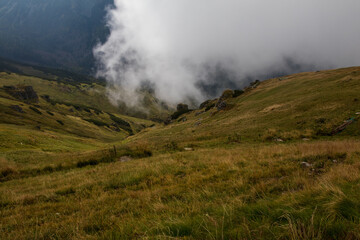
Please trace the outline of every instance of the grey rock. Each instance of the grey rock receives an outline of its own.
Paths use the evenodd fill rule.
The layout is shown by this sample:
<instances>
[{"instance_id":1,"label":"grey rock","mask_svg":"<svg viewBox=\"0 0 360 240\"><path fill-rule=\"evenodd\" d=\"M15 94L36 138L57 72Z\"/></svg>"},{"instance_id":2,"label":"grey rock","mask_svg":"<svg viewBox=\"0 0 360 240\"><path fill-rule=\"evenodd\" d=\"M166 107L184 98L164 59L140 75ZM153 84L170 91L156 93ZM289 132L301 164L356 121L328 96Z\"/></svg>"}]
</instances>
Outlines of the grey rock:
<instances>
[{"instance_id":1,"label":"grey rock","mask_svg":"<svg viewBox=\"0 0 360 240\"><path fill-rule=\"evenodd\" d=\"M309 168L312 167L312 164L305 162L301 162L300 166L301 164L301 167L305 168Z\"/></svg>"},{"instance_id":2,"label":"grey rock","mask_svg":"<svg viewBox=\"0 0 360 240\"><path fill-rule=\"evenodd\" d=\"M128 162L132 160L132 158L128 156L123 156L118 160L121 162Z\"/></svg>"},{"instance_id":3,"label":"grey rock","mask_svg":"<svg viewBox=\"0 0 360 240\"><path fill-rule=\"evenodd\" d=\"M226 101L220 101L220 99L216 105L218 111L223 110L227 107L227 105Z\"/></svg>"}]
</instances>

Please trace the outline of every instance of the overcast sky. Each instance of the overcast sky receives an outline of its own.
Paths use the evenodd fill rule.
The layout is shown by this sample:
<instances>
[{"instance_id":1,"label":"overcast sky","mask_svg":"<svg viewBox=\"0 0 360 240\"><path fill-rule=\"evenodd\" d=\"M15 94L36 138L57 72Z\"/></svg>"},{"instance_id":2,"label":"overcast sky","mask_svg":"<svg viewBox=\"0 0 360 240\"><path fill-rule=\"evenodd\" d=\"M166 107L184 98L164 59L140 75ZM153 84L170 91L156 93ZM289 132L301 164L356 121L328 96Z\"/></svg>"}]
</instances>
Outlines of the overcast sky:
<instances>
[{"instance_id":1,"label":"overcast sky","mask_svg":"<svg viewBox=\"0 0 360 240\"><path fill-rule=\"evenodd\" d=\"M111 93L113 100L122 100L134 102L135 91L145 80L153 85L158 97L172 103L176 103L191 98L201 101L208 96L199 87L199 82L213 81L208 72L220 66L230 74L230 79L240 86L245 77L266 75L271 72L286 72L288 67L285 60L289 58L305 66L312 66L318 69L342 67L360 65L360 0L354 0L260 0L115 0L115 8L109 10L108 21L111 33L107 42L94 48L94 52L100 64L99 74L106 77L114 85L127 91L120 94L117 89Z\"/></svg>"}]
</instances>

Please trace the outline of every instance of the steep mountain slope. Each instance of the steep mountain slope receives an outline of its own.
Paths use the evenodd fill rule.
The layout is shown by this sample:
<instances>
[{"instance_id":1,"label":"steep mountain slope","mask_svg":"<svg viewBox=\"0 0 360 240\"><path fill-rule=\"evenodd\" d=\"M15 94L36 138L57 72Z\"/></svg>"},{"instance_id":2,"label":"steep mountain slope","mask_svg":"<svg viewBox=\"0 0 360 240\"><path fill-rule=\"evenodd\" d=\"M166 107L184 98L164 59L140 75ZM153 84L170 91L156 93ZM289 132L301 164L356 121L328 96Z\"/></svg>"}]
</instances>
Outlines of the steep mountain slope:
<instances>
[{"instance_id":1,"label":"steep mountain slope","mask_svg":"<svg viewBox=\"0 0 360 240\"><path fill-rule=\"evenodd\" d=\"M182 114L175 114L172 123L151 125L138 133L125 139L108 131L107 126L97 127L80 120L87 118L110 123L109 116L101 113L97 115L94 108L89 109L90 113L82 110L70 115L69 106L58 104L53 106L45 99L40 100L39 105L18 102L6 93L1 91L1 120L11 116L13 124L0 124L6 134L1 140L0 171L0 239L241 239L360 239L360 142L358 137L360 133L359 117L360 67L343 69L299 74L254 83L243 92L226 91L220 98L207 102L201 109ZM40 116L46 116L47 106L56 109L55 114L44 123ZM27 155L31 144L47 154L40 158L32 151ZM70 134L71 131L83 131L94 136L85 138ZM16 102L29 116L23 115L10 108ZM53 125L59 117L68 129L58 129ZM4 153L12 142L18 150L11 154ZM151 124L115 115L134 124ZM86 149L85 151L65 152L70 148ZM349 120L345 129L338 131L345 120ZM36 120L41 123L41 129L34 130ZM47 139L39 143L39 135L46 135ZM31 110L30 106L36 107L43 115ZM57 147L55 143L60 140L64 142ZM15 126L16 121L26 125Z\"/></svg>"},{"instance_id":2,"label":"steep mountain slope","mask_svg":"<svg viewBox=\"0 0 360 240\"><path fill-rule=\"evenodd\" d=\"M105 25L105 7L113 3L113 0L36 0L30 1L26 0L5 0L0 2L0 30L2 34L0 36L0 50L1 56L24 62L46 66L70 69L87 73L90 71L93 66L92 48L98 41L102 41L106 38L108 30Z\"/></svg>"}]
</instances>

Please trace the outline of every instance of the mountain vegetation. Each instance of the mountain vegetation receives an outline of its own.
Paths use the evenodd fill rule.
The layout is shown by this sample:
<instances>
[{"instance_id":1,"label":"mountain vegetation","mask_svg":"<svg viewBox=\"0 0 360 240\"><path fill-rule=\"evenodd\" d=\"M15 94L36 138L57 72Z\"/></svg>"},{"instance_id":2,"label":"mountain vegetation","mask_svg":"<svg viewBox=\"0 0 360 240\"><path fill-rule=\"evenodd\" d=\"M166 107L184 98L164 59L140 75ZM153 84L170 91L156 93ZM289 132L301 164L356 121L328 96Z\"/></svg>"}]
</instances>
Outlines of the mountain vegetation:
<instances>
[{"instance_id":1,"label":"mountain vegetation","mask_svg":"<svg viewBox=\"0 0 360 240\"><path fill-rule=\"evenodd\" d=\"M203 103L199 109L192 110L183 104L178 105L177 113L164 124L122 115L119 109L108 104L102 84L95 83L71 84L13 73L0 72L0 131L0 239L7 239L360 239L360 121L360 67L303 73L257 82L242 90L227 90L218 98ZM21 99L17 96L33 96Z\"/></svg>"}]
</instances>

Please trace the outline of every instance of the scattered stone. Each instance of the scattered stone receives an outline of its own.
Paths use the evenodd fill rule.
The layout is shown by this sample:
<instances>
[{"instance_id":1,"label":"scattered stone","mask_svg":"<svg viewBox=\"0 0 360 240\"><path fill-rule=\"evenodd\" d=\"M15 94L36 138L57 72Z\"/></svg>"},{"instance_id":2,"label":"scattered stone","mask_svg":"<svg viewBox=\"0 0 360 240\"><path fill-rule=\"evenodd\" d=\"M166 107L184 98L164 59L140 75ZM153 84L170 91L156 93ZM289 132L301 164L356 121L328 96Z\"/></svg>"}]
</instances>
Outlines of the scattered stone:
<instances>
[{"instance_id":1,"label":"scattered stone","mask_svg":"<svg viewBox=\"0 0 360 240\"><path fill-rule=\"evenodd\" d=\"M360 112L357 112L356 115L360 115Z\"/></svg>"},{"instance_id":2,"label":"scattered stone","mask_svg":"<svg viewBox=\"0 0 360 240\"><path fill-rule=\"evenodd\" d=\"M218 111L220 111L226 109L227 105L226 101L220 101L220 99L216 105Z\"/></svg>"},{"instance_id":3,"label":"scattered stone","mask_svg":"<svg viewBox=\"0 0 360 240\"><path fill-rule=\"evenodd\" d=\"M310 141L310 139L308 138L304 138L301 140L306 141Z\"/></svg>"},{"instance_id":4,"label":"scattered stone","mask_svg":"<svg viewBox=\"0 0 360 240\"><path fill-rule=\"evenodd\" d=\"M275 139L276 142L284 142L284 140L280 138Z\"/></svg>"},{"instance_id":5,"label":"scattered stone","mask_svg":"<svg viewBox=\"0 0 360 240\"><path fill-rule=\"evenodd\" d=\"M336 128L331 132L331 135L335 135L341 132L346 129L346 127L354 122L355 122L356 118L351 118L349 119L344 121L344 123Z\"/></svg>"},{"instance_id":6,"label":"scattered stone","mask_svg":"<svg viewBox=\"0 0 360 240\"><path fill-rule=\"evenodd\" d=\"M186 122L187 120L187 118L186 117L182 117L182 118L177 121L180 122Z\"/></svg>"},{"instance_id":7,"label":"scattered stone","mask_svg":"<svg viewBox=\"0 0 360 240\"><path fill-rule=\"evenodd\" d=\"M332 160L333 163L337 163L338 161L335 159L336 160Z\"/></svg>"},{"instance_id":8,"label":"scattered stone","mask_svg":"<svg viewBox=\"0 0 360 240\"><path fill-rule=\"evenodd\" d=\"M195 123L194 126L199 126L203 123L200 121L199 121Z\"/></svg>"},{"instance_id":9,"label":"scattered stone","mask_svg":"<svg viewBox=\"0 0 360 240\"><path fill-rule=\"evenodd\" d=\"M19 106L17 105L13 105L9 107L11 108L11 109L16 111L20 113L24 113L23 109Z\"/></svg>"},{"instance_id":10,"label":"scattered stone","mask_svg":"<svg viewBox=\"0 0 360 240\"><path fill-rule=\"evenodd\" d=\"M164 122L165 125L168 125L172 123L172 117L171 116L167 118Z\"/></svg>"},{"instance_id":11,"label":"scattered stone","mask_svg":"<svg viewBox=\"0 0 360 240\"><path fill-rule=\"evenodd\" d=\"M301 167L305 168L309 168L312 167L312 164L305 162L301 162L300 166L301 164Z\"/></svg>"},{"instance_id":12,"label":"scattered stone","mask_svg":"<svg viewBox=\"0 0 360 240\"><path fill-rule=\"evenodd\" d=\"M128 156L123 156L118 160L121 162L128 162L132 160L132 158Z\"/></svg>"},{"instance_id":13,"label":"scattered stone","mask_svg":"<svg viewBox=\"0 0 360 240\"><path fill-rule=\"evenodd\" d=\"M185 151L194 151L194 149L192 148L184 148Z\"/></svg>"},{"instance_id":14,"label":"scattered stone","mask_svg":"<svg viewBox=\"0 0 360 240\"><path fill-rule=\"evenodd\" d=\"M195 113L195 116L198 116L206 112L204 111L199 112Z\"/></svg>"}]
</instances>

